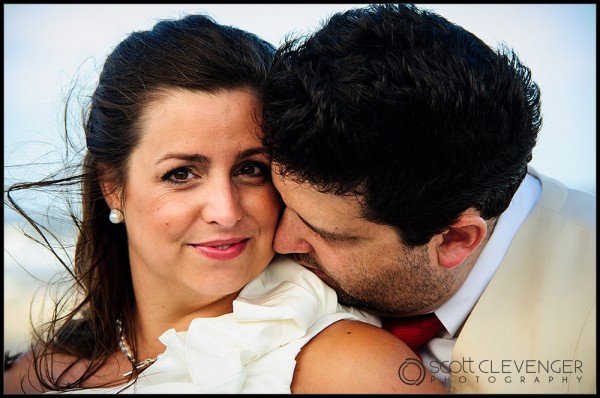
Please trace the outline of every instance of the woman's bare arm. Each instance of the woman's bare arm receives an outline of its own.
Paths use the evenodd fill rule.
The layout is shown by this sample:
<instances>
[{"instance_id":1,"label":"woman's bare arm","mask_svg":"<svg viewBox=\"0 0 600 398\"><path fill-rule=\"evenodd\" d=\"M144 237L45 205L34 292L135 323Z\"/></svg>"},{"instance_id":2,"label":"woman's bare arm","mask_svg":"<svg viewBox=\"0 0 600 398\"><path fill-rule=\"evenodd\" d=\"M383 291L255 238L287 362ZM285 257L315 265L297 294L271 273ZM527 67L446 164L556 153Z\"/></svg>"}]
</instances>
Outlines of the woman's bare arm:
<instances>
[{"instance_id":1,"label":"woman's bare arm","mask_svg":"<svg viewBox=\"0 0 600 398\"><path fill-rule=\"evenodd\" d=\"M366 323L355 321L344 320L335 323L325 329L308 343L297 356L297 363L292 384L292 393L407 393L411 394L426 393L448 393L445 389L420 362L416 354L404 343L386 331Z\"/></svg>"}]
</instances>

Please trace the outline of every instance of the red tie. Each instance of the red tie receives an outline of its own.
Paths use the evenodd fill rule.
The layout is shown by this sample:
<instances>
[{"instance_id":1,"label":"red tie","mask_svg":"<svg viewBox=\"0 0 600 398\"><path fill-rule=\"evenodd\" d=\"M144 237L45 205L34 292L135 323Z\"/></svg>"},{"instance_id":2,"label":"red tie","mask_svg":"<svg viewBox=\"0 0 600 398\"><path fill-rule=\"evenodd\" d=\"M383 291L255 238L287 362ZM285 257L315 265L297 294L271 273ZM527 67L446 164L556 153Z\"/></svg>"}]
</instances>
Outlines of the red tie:
<instances>
[{"instance_id":1,"label":"red tie","mask_svg":"<svg viewBox=\"0 0 600 398\"><path fill-rule=\"evenodd\" d=\"M405 318L382 318L382 325L383 329L387 330L403 341L415 352L424 344L433 338L439 332L444 328L443 325L434 313L421 315Z\"/></svg>"}]
</instances>

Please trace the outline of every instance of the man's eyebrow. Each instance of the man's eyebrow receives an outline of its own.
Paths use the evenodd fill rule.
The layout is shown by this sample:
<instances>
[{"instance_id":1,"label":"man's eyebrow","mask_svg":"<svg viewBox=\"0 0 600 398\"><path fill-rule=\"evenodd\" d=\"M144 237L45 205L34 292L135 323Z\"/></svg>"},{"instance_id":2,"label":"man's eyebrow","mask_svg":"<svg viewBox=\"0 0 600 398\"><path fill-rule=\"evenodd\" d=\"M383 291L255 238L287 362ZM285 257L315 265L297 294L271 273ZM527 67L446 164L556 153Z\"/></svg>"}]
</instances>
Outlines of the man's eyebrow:
<instances>
[{"instance_id":1,"label":"man's eyebrow","mask_svg":"<svg viewBox=\"0 0 600 398\"><path fill-rule=\"evenodd\" d=\"M298 214L298 218L310 229L314 232L326 239L341 240L354 240L358 238L352 235L336 233L323 230L312 225L299 215Z\"/></svg>"}]
</instances>

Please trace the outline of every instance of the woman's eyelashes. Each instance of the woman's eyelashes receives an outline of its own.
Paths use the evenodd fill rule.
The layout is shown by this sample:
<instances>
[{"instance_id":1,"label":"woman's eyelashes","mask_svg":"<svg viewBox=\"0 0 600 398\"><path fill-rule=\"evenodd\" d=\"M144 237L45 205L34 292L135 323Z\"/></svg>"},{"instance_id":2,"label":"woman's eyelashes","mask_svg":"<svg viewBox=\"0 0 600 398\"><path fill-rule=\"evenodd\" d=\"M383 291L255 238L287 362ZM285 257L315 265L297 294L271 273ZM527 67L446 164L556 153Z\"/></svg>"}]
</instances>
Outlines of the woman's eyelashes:
<instances>
[{"instance_id":1,"label":"woman's eyelashes","mask_svg":"<svg viewBox=\"0 0 600 398\"><path fill-rule=\"evenodd\" d=\"M233 176L235 177L239 177L245 180L251 181L262 182L270 180L270 165L257 161L248 161L243 163L234 171Z\"/></svg>"},{"instance_id":2,"label":"woman's eyelashes","mask_svg":"<svg viewBox=\"0 0 600 398\"><path fill-rule=\"evenodd\" d=\"M270 171L270 165L259 161L245 161L237 167L233 169L232 177L246 183L261 183L269 181L271 176ZM195 179L202 179L200 173L194 173L193 168L188 166L182 166L171 169L161 177L161 181L173 185L184 185Z\"/></svg>"},{"instance_id":3,"label":"woman's eyelashes","mask_svg":"<svg viewBox=\"0 0 600 398\"><path fill-rule=\"evenodd\" d=\"M192 171L190 167L178 167L171 170L162 176L161 179L164 182L176 185L180 185L188 183L191 178L197 177Z\"/></svg>"}]
</instances>

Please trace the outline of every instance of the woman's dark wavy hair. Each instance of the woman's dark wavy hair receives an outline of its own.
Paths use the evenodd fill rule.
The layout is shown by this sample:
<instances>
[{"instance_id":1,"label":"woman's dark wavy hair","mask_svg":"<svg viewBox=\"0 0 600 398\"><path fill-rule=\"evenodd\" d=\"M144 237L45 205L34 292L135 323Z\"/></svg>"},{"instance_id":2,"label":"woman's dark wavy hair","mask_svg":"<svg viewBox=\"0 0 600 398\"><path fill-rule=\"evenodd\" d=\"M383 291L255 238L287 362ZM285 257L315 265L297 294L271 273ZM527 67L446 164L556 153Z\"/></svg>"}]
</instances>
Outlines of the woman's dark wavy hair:
<instances>
[{"instance_id":1,"label":"woman's dark wavy hair","mask_svg":"<svg viewBox=\"0 0 600 398\"><path fill-rule=\"evenodd\" d=\"M100 179L111 181L122 192L125 188L130 154L139 142L141 133L140 114L150 102L166 90L179 89L207 92L244 89L260 95L275 49L272 45L252 34L236 28L217 24L210 16L190 15L181 19L160 21L152 30L134 32L118 45L106 59L84 121L84 128L87 149L78 174L63 179L51 178L39 182L14 184L6 190L5 202L25 217L42 236L51 232L28 216L11 196L10 192L58 185L80 187L82 205L81 220L71 211L78 233L73 264L69 265L59 258L75 281L69 295L79 294L80 298L73 309L66 310L67 295L57 302L51 321L45 324L43 330L35 334L31 347L36 374L45 389L64 390L78 388L118 350L119 335L115 321L119 318L135 354L136 344L133 328L134 301L129 263L126 228L124 224L109 223L109 209L101 192ZM53 374L52 369L53 354L66 354L86 363L86 372L75 381L65 382L61 378L65 373Z\"/></svg>"},{"instance_id":2,"label":"woman's dark wavy hair","mask_svg":"<svg viewBox=\"0 0 600 398\"><path fill-rule=\"evenodd\" d=\"M369 6L334 14L321 29L308 38L288 38L277 52L265 88L263 124L264 141L273 161L282 166L282 174L299 182L308 182L323 192L341 195L358 194L363 204L363 215L366 219L395 227L403 241L411 246L422 245L456 221L462 212L473 206L486 219L497 217L504 211L525 176L541 124L539 87L531 80L530 70L520 62L516 54L503 45L495 51L471 33L436 14L410 5L386 5Z\"/></svg>"}]
</instances>

